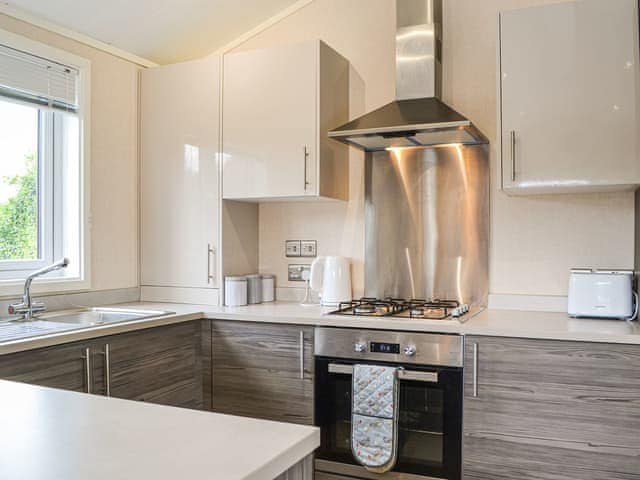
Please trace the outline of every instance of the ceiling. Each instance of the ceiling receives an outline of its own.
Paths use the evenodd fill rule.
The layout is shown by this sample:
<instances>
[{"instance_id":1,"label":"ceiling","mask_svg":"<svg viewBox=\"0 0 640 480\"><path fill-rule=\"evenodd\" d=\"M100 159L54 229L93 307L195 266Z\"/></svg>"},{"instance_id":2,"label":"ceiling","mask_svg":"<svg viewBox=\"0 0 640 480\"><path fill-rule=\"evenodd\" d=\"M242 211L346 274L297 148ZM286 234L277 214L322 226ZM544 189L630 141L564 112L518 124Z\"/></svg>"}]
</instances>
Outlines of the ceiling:
<instances>
[{"instance_id":1,"label":"ceiling","mask_svg":"<svg viewBox=\"0 0 640 480\"><path fill-rule=\"evenodd\" d=\"M68 28L160 64L172 63L197 58L213 52L295 3L295 0L96 0L8 0L8 4L64 27Z\"/></svg>"}]
</instances>

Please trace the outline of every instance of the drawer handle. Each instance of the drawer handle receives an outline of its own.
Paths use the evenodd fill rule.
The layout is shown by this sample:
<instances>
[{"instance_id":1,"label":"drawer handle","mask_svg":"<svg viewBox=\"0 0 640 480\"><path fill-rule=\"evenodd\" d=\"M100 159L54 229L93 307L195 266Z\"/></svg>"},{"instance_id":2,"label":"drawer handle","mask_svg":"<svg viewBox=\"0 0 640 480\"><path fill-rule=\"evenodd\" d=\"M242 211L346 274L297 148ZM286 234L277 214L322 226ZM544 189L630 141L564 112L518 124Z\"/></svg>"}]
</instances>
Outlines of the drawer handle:
<instances>
[{"instance_id":1,"label":"drawer handle","mask_svg":"<svg viewBox=\"0 0 640 480\"><path fill-rule=\"evenodd\" d=\"M85 379L85 393L92 393L91 382L91 364L90 351L89 347L84 349L84 355L81 357L84 361Z\"/></svg>"},{"instance_id":2,"label":"drawer handle","mask_svg":"<svg viewBox=\"0 0 640 480\"><path fill-rule=\"evenodd\" d=\"M104 355L104 364L105 386L105 395L110 398L111 394L110 381L110 346L108 343L104 345L103 357Z\"/></svg>"},{"instance_id":3,"label":"drawer handle","mask_svg":"<svg viewBox=\"0 0 640 480\"><path fill-rule=\"evenodd\" d=\"M299 369L300 379L304 379L304 331L301 330L299 333Z\"/></svg>"},{"instance_id":4,"label":"drawer handle","mask_svg":"<svg viewBox=\"0 0 640 480\"><path fill-rule=\"evenodd\" d=\"M473 364L472 369L473 367L472 374L473 377L472 382L473 382L472 387L472 397L478 397L478 343L473 343Z\"/></svg>"}]
</instances>

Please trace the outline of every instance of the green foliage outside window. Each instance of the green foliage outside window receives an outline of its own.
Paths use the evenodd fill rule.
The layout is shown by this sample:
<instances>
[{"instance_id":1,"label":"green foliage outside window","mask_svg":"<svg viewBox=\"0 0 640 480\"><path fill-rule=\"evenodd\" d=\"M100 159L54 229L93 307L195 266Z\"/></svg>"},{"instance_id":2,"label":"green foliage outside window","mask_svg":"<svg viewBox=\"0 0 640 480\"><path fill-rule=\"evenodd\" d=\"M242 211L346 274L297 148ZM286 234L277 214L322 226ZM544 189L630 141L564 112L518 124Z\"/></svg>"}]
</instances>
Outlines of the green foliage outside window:
<instances>
[{"instance_id":1,"label":"green foliage outside window","mask_svg":"<svg viewBox=\"0 0 640 480\"><path fill-rule=\"evenodd\" d=\"M25 174L6 177L2 180L7 184L18 188L16 194L0 204L0 260L38 259L37 234L38 230L37 221L38 216L37 193L37 175L36 162L33 154L25 158L27 169Z\"/></svg>"}]
</instances>

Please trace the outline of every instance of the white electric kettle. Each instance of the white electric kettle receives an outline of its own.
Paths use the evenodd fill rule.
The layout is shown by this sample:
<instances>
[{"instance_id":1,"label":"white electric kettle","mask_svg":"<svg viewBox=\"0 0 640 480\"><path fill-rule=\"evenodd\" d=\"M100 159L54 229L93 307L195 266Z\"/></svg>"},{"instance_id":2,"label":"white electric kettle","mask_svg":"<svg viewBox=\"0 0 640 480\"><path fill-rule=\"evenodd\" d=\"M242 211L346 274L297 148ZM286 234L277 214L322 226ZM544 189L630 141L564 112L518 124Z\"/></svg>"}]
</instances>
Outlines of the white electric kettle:
<instances>
[{"instance_id":1,"label":"white electric kettle","mask_svg":"<svg viewBox=\"0 0 640 480\"><path fill-rule=\"evenodd\" d=\"M323 256L315 259L311 265L310 280L310 287L319 293L321 305L335 306L342 302L347 302L352 300L350 263L347 258L338 256Z\"/></svg>"}]
</instances>

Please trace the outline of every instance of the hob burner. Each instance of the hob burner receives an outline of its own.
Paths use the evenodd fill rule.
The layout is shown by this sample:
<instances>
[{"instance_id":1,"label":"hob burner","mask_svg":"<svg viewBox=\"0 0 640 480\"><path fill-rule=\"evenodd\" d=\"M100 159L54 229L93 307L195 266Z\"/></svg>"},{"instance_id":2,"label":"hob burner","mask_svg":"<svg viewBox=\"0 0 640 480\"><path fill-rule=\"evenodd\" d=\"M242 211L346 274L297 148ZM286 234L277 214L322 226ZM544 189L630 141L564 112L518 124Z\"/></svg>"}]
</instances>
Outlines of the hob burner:
<instances>
[{"instance_id":1,"label":"hob burner","mask_svg":"<svg viewBox=\"0 0 640 480\"><path fill-rule=\"evenodd\" d=\"M442 320L460 317L469 311L468 305L462 304L455 300L446 300L434 299L430 300L414 299L408 300L392 298L379 299L375 298L364 297L358 300L340 303L338 310L331 312L331 314L349 315L394 317L431 320Z\"/></svg>"},{"instance_id":2,"label":"hob burner","mask_svg":"<svg viewBox=\"0 0 640 480\"><path fill-rule=\"evenodd\" d=\"M376 309L374 305L366 304L362 304L364 305L360 305L353 307L354 312L359 315L368 314L372 314L376 312Z\"/></svg>"}]
</instances>

